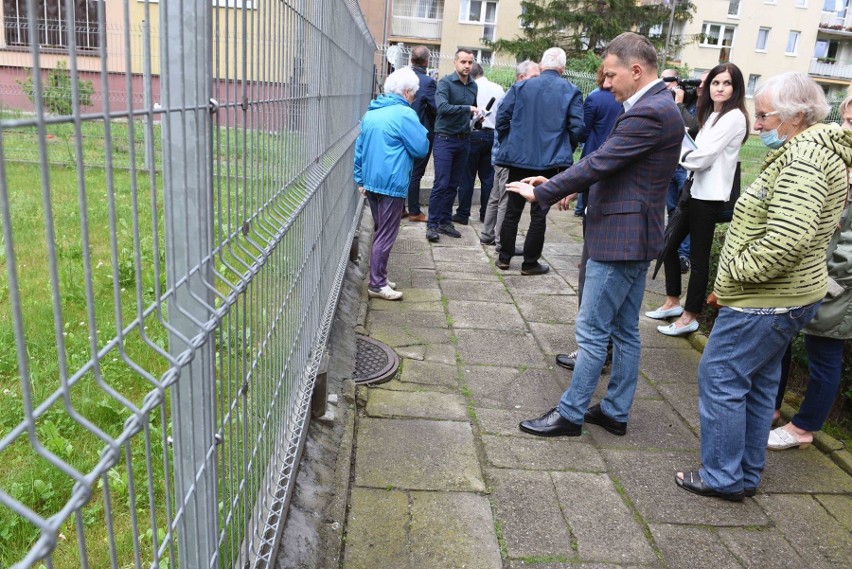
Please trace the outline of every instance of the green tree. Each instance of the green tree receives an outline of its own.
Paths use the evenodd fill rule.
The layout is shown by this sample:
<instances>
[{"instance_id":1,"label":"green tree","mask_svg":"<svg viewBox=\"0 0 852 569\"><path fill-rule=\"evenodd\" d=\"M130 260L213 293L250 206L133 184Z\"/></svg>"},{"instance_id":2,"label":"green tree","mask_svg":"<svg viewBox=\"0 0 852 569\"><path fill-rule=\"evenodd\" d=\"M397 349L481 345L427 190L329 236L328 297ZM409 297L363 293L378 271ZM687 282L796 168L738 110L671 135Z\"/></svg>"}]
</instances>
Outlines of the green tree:
<instances>
[{"instance_id":1,"label":"green tree","mask_svg":"<svg viewBox=\"0 0 852 569\"><path fill-rule=\"evenodd\" d=\"M522 36L510 40L502 39L491 44L495 51L504 51L515 54L519 60L528 58L538 60L545 49L555 46L562 47L572 59L584 57L590 51L599 55L610 40L626 30L632 30L648 36L660 52L664 51L672 7L664 0L526 0L521 3L523 13L519 17L524 30ZM695 7L689 0L668 0L676 2L674 16L676 21L690 21ZM683 42L684 38L672 37L669 51L674 52ZM662 30L661 34L650 34L655 30Z\"/></svg>"},{"instance_id":2,"label":"green tree","mask_svg":"<svg viewBox=\"0 0 852 569\"><path fill-rule=\"evenodd\" d=\"M60 60L55 68L48 71L46 81L42 83L42 103L49 113L62 116L71 115L73 111L73 101L72 82L76 82L78 91L80 107L87 107L92 105L91 98L94 92L93 82L85 80L81 80L77 77L72 77L66 62ZM31 102L35 103L35 95L32 74L30 74L25 81L17 81Z\"/></svg>"}]
</instances>

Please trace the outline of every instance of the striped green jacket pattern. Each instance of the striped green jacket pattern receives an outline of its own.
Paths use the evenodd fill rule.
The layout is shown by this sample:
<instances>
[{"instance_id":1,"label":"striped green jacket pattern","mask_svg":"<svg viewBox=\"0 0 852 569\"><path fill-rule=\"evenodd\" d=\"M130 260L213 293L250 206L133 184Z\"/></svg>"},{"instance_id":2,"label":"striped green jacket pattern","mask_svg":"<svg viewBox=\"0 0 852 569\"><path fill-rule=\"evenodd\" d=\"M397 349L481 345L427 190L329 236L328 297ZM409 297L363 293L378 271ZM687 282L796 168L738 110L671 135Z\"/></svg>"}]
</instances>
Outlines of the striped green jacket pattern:
<instances>
[{"instance_id":1,"label":"striped green jacket pattern","mask_svg":"<svg viewBox=\"0 0 852 569\"><path fill-rule=\"evenodd\" d=\"M767 154L761 174L742 194L736 205L733 218L725 238L714 288L720 304L733 307L758 308L804 306L820 300L825 296L827 288L826 249L843 209L849 185L847 169L852 163L852 133L841 130L838 126L817 124L800 133L780 148Z\"/></svg>"}]
</instances>

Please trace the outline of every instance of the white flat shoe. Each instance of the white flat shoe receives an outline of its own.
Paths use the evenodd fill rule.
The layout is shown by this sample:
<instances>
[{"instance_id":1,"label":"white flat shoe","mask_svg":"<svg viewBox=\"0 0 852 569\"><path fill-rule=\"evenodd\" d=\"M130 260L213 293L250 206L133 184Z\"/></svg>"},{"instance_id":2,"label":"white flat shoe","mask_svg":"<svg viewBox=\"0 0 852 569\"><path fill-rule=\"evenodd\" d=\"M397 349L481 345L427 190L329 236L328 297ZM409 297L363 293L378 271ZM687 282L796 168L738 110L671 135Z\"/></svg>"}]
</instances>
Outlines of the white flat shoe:
<instances>
[{"instance_id":1,"label":"white flat shoe","mask_svg":"<svg viewBox=\"0 0 852 569\"><path fill-rule=\"evenodd\" d=\"M371 298L379 298L391 301L401 300L403 296L403 293L395 290L388 285L385 286L378 290L368 289L368 296Z\"/></svg>"},{"instance_id":2,"label":"white flat shoe","mask_svg":"<svg viewBox=\"0 0 852 569\"><path fill-rule=\"evenodd\" d=\"M653 319L666 319L672 317L677 317L681 316L684 310L682 306L678 306L666 310L660 309L652 310L654 311L645 312L646 316Z\"/></svg>"},{"instance_id":3,"label":"white flat shoe","mask_svg":"<svg viewBox=\"0 0 852 569\"><path fill-rule=\"evenodd\" d=\"M698 320L694 320L686 325L679 328L674 322L668 325L657 327L658 332L668 336L684 336L696 331L699 327Z\"/></svg>"},{"instance_id":4,"label":"white flat shoe","mask_svg":"<svg viewBox=\"0 0 852 569\"><path fill-rule=\"evenodd\" d=\"M770 431L768 439L767 448L770 450L784 450L792 448L796 448L805 449L812 445L810 442L800 442L797 438L782 427L779 427Z\"/></svg>"},{"instance_id":5,"label":"white flat shoe","mask_svg":"<svg viewBox=\"0 0 852 569\"><path fill-rule=\"evenodd\" d=\"M398 285L394 282L388 280L386 284L392 289L396 290L397 286Z\"/></svg>"}]
</instances>

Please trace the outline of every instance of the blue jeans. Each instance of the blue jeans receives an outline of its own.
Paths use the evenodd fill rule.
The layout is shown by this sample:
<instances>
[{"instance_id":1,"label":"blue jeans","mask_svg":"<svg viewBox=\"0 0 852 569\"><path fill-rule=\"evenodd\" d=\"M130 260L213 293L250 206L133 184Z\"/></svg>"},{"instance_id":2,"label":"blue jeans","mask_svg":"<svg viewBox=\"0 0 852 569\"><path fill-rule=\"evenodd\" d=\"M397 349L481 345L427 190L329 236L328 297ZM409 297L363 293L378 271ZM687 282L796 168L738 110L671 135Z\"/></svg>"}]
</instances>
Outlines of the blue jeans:
<instances>
[{"instance_id":1,"label":"blue jeans","mask_svg":"<svg viewBox=\"0 0 852 569\"><path fill-rule=\"evenodd\" d=\"M698 376L702 467L699 473L706 484L717 491L731 493L758 486L765 463L766 447L779 380L781 359L791 338L816 315L819 302L786 313L761 315L740 312L724 306L719 312L699 363Z\"/></svg>"},{"instance_id":2,"label":"blue jeans","mask_svg":"<svg viewBox=\"0 0 852 569\"><path fill-rule=\"evenodd\" d=\"M427 226L431 228L451 224L452 209L462 172L467 166L467 161L470 145L469 137L461 137L436 134L433 147L433 163L435 179L429 201L429 205Z\"/></svg>"},{"instance_id":3,"label":"blue jeans","mask_svg":"<svg viewBox=\"0 0 852 569\"><path fill-rule=\"evenodd\" d=\"M484 218L487 205L494 182L494 167L491 162L491 157L494 135L493 129L473 130L470 137L470 148L466 170L463 172L458 190L458 207L456 211L457 216L466 220L470 217L475 180L478 173L480 183L480 208L479 212L480 218Z\"/></svg>"},{"instance_id":4,"label":"blue jeans","mask_svg":"<svg viewBox=\"0 0 852 569\"><path fill-rule=\"evenodd\" d=\"M805 395L798 411L791 421L798 428L810 431L817 431L821 429L833 405L842 376L842 362L845 340L841 339L817 336L805 333L804 339L808 360L808 380ZM789 372L789 365L787 370L782 370L775 408L780 410L787 383Z\"/></svg>"},{"instance_id":5,"label":"blue jeans","mask_svg":"<svg viewBox=\"0 0 852 569\"><path fill-rule=\"evenodd\" d=\"M427 137L429 141L429 149L426 155L422 158L414 160L411 178L408 191L408 211L413 216L421 213L420 205L419 201L420 197L420 185L433 150L433 141L434 137L432 133L428 133Z\"/></svg>"},{"instance_id":6,"label":"blue jeans","mask_svg":"<svg viewBox=\"0 0 852 569\"><path fill-rule=\"evenodd\" d=\"M666 199L667 212L670 216L677 206L680 196L687 178L687 171L682 167L678 165L669 184ZM688 234L681 243L678 249L678 257L682 257L689 258L690 254L690 237Z\"/></svg>"},{"instance_id":7,"label":"blue jeans","mask_svg":"<svg viewBox=\"0 0 852 569\"><path fill-rule=\"evenodd\" d=\"M586 205L586 200L587 192L582 192L577 196L577 200L574 212L575 216L583 216Z\"/></svg>"},{"instance_id":8,"label":"blue jeans","mask_svg":"<svg viewBox=\"0 0 852 569\"><path fill-rule=\"evenodd\" d=\"M600 262L589 259L586 267L582 301L575 327L578 355L570 386L563 394L557 409L564 419L576 424L583 423L585 413L588 409L606 359L608 342L611 336L614 344L612 369L606 396L600 402L602 412L616 421L627 422L638 380L640 354L639 313L644 292L649 261Z\"/></svg>"}]
</instances>

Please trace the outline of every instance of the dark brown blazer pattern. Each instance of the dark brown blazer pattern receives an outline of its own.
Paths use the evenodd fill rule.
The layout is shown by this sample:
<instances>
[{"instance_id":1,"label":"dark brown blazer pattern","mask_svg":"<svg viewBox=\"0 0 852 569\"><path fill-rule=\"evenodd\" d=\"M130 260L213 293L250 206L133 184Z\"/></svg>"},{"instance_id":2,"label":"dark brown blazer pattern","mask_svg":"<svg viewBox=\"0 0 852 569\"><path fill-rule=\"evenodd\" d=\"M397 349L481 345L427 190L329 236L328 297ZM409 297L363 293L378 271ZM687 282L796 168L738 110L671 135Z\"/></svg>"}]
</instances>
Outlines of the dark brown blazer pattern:
<instances>
[{"instance_id":1,"label":"dark brown blazer pattern","mask_svg":"<svg viewBox=\"0 0 852 569\"><path fill-rule=\"evenodd\" d=\"M585 241L590 258L597 261L649 261L658 257L663 245L666 192L678 161L685 130L683 119L671 95L661 81L648 90L630 110L617 118L611 133L603 145L570 168L535 189L536 200L545 210L564 197L590 189L585 222Z\"/></svg>"}]
</instances>

